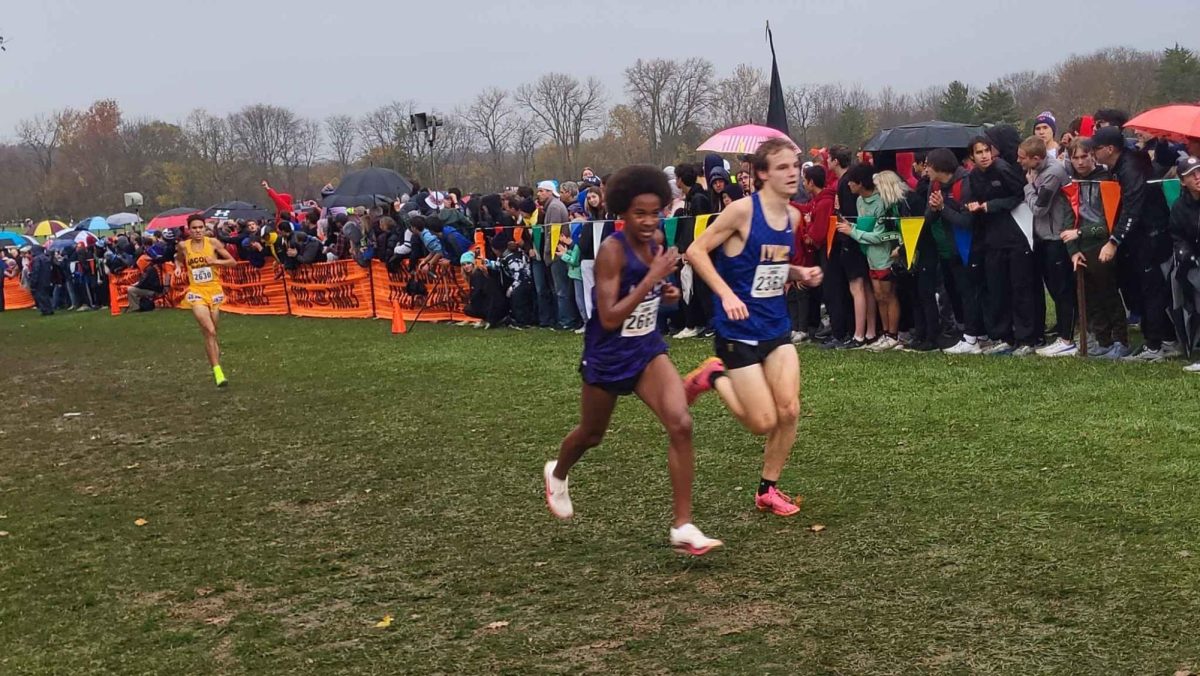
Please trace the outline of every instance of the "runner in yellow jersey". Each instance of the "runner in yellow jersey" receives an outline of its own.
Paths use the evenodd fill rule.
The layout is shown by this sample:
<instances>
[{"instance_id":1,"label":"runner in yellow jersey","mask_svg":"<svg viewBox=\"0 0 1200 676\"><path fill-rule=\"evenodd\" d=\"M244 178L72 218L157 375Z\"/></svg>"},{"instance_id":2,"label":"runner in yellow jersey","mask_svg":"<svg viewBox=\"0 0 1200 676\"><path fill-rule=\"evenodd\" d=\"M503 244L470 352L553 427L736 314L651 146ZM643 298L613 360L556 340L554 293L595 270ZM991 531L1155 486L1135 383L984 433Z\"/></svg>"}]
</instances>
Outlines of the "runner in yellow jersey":
<instances>
[{"instance_id":1,"label":"runner in yellow jersey","mask_svg":"<svg viewBox=\"0 0 1200 676\"><path fill-rule=\"evenodd\" d=\"M200 327L205 341L205 348L218 387L224 387L227 381L219 364L220 353L217 336L219 317L219 307L226 297L216 275L214 267L232 267L237 263L220 242L207 236L204 219L199 215L189 217L187 228L189 237L181 243L176 252L176 257L188 278L189 286L185 296Z\"/></svg>"}]
</instances>

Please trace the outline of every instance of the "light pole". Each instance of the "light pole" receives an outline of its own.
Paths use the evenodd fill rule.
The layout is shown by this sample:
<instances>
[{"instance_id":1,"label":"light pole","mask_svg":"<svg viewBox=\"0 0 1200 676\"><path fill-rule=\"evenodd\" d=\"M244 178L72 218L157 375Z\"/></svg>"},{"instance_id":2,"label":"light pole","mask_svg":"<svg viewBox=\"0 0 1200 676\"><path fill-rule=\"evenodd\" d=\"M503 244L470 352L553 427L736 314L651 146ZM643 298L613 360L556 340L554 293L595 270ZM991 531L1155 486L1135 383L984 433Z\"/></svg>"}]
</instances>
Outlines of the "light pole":
<instances>
[{"instance_id":1,"label":"light pole","mask_svg":"<svg viewBox=\"0 0 1200 676\"><path fill-rule=\"evenodd\" d=\"M431 173L431 185L433 190L437 190L437 176L436 157L434 153L434 148L437 135L437 130L442 124L442 120L431 114L418 113L410 115L410 132L423 132L429 149Z\"/></svg>"}]
</instances>

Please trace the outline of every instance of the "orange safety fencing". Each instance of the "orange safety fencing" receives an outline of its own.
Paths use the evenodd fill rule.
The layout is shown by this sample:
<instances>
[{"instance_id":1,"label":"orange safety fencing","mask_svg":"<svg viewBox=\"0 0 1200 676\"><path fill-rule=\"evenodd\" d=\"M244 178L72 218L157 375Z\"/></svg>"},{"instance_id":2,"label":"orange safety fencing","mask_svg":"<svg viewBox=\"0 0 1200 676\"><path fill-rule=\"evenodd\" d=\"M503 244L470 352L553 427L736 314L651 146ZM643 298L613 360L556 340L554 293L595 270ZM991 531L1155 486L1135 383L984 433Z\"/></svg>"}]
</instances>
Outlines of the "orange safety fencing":
<instances>
[{"instance_id":1,"label":"orange safety fencing","mask_svg":"<svg viewBox=\"0 0 1200 676\"><path fill-rule=\"evenodd\" d=\"M31 293L21 285L18 279L14 278L4 278L3 283L4 306L6 310L26 309L35 307L35 301Z\"/></svg>"},{"instance_id":2,"label":"orange safety fencing","mask_svg":"<svg viewBox=\"0 0 1200 676\"><path fill-rule=\"evenodd\" d=\"M463 311L469 296L469 285L456 267L441 267L429 274L417 275L404 268L389 272L382 262L373 260L367 269L350 259L335 262L309 264L288 272L272 260L259 269L245 262L216 271L227 298L220 308L225 312L249 315L287 315L324 318L371 318L392 319L392 303L398 303L406 320L441 321L457 321L467 319ZM183 298L187 287L186 277L173 275L174 265L167 262L160 271L166 292L156 299L156 307L189 307ZM142 272L133 268L109 276L111 314L118 314L127 306L127 288L138 281ZM413 295L416 286L424 286L425 295ZM421 285L410 285L415 278Z\"/></svg>"}]
</instances>

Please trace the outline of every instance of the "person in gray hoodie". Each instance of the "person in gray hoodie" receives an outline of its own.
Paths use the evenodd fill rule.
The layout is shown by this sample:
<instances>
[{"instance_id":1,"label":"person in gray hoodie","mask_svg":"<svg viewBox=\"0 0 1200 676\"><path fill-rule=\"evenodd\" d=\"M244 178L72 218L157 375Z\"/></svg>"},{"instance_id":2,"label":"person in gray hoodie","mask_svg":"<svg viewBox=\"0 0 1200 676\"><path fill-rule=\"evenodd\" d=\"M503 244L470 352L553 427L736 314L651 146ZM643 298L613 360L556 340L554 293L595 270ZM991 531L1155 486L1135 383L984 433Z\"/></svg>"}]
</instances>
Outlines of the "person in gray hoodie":
<instances>
[{"instance_id":1,"label":"person in gray hoodie","mask_svg":"<svg viewBox=\"0 0 1200 676\"><path fill-rule=\"evenodd\" d=\"M1039 356L1074 356L1077 352L1074 337L1076 305L1076 294L1074 273L1066 245L1061 238L1062 230L1074 226L1074 215L1068 199L1061 189L1072 182L1064 164L1051 158L1045 143L1041 138L1034 136L1022 142L1018 149L1018 162L1025 172L1027 182L1024 188L1024 201L1033 213L1034 243L1033 251L1041 280L1054 302L1056 318L1055 332L1057 339L1051 344L1036 351ZM1035 336L1043 335L1045 328L1045 297L1041 292L1034 294L1037 301Z\"/></svg>"}]
</instances>

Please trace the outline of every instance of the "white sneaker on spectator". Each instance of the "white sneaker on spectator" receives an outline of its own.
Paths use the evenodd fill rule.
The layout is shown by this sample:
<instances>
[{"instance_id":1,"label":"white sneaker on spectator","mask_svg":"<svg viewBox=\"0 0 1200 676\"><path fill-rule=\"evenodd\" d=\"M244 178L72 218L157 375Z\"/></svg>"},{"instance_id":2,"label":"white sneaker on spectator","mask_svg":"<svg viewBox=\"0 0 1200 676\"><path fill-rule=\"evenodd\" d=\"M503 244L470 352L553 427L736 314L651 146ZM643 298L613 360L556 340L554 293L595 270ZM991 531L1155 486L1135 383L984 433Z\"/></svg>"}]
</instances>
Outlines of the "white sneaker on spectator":
<instances>
[{"instance_id":1,"label":"white sneaker on spectator","mask_svg":"<svg viewBox=\"0 0 1200 676\"><path fill-rule=\"evenodd\" d=\"M791 334L790 339L793 344L798 344L804 341L808 338L808 334L802 331L792 331Z\"/></svg>"},{"instance_id":2,"label":"white sneaker on spectator","mask_svg":"<svg viewBox=\"0 0 1200 676\"><path fill-rule=\"evenodd\" d=\"M894 349L898 343L894 338L884 335L879 338L874 342L865 346L864 350L872 352L882 352Z\"/></svg>"},{"instance_id":3,"label":"white sneaker on spectator","mask_svg":"<svg viewBox=\"0 0 1200 676\"><path fill-rule=\"evenodd\" d=\"M1178 342L1174 341L1163 341L1160 350L1165 358L1168 359L1175 358L1183 356L1183 352Z\"/></svg>"},{"instance_id":4,"label":"white sneaker on spectator","mask_svg":"<svg viewBox=\"0 0 1200 676\"><path fill-rule=\"evenodd\" d=\"M1051 344L1036 351L1037 355L1043 357L1070 356L1074 356L1077 352L1077 347L1073 342L1067 341L1060 337Z\"/></svg>"},{"instance_id":5,"label":"white sneaker on spectator","mask_svg":"<svg viewBox=\"0 0 1200 676\"><path fill-rule=\"evenodd\" d=\"M1024 346L1020 346L1012 350L1010 354L1015 357L1025 357L1035 355L1036 352L1033 346L1025 345Z\"/></svg>"},{"instance_id":6,"label":"white sneaker on spectator","mask_svg":"<svg viewBox=\"0 0 1200 676\"><path fill-rule=\"evenodd\" d=\"M1200 362L1197 362L1184 367L1183 366L1183 371L1187 373L1200 373Z\"/></svg>"},{"instance_id":7,"label":"white sneaker on spectator","mask_svg":"<svg viewBox=\"0 0 1200 676\"><path fill-rule=\"evenodd\" d=\"M983 351L983 353L987 355L1007 355L1013 352L1013 346L1007 342L1003 341L997 341Z\"/></svg>"},{"instance_id":8,"label":"white sneaker on spectator","mask_svg":"<svg viewBox=\"0 0 1200 676\"><path fill-rule=\"evenodd\" d=\"M1140 363L1154 363L1164 361L1165 357L1161 348L1157 350L1152 350L1144 345L1128 356L1122 358L1122 361Z\"/></svg>"},{"instance_id":9,"label":"white sneaker on spectator","mask_svg":"<svg viewBox=\"0 0 1200 676\"><path fill-rule=\"evenodd\" d=\"M950 355L973 355L982 354L982 347L977 343L970 343L961 339L958 343L951 347L943 350L944 353Z\"/></svg>"},{"instance_id":10,"label":"white sneaker on spectator","mask_svg":"<svg viewBox=\"0 0 1200 676\"><path fill-rule=\"evenodd\" d=\"M586 324L585 326L581 326L578 328L574 330L574 334L581 335L585 333L586 331Z\"/></svg>"},{"instance_id":11,"label":"white sneaker on spectator","mask_svg":"<svg viewBox=\"0 0 1200 676\"><path fill-rule=\"evenodd\" d=\"M684 328L672 337L676 339L685 339L697 337L701 331L699 328Z\"/></svg>"},{"instance_id":12,"label":"white sneaker on spectator","mask_svg":"<svg viewBox=\"0 0 1200 676\"><path fill-rule=\"evenodd\" d=\"M1126 345L1116 340L1105 353L1095 355L1097 358L1109 360L1119 360L1123 359L1131 354L1130 348Z\"/></svg>"}]
</instances>

